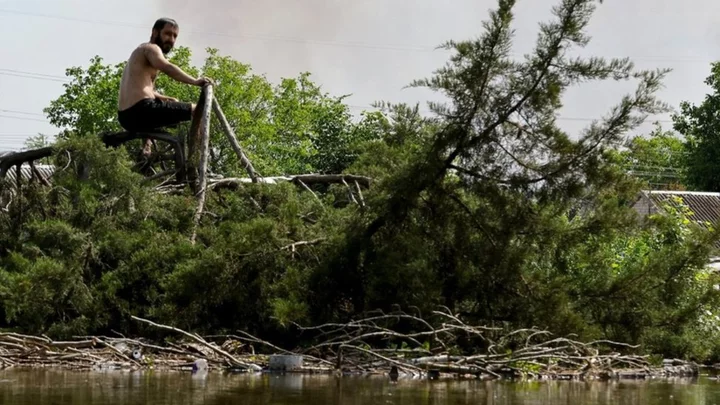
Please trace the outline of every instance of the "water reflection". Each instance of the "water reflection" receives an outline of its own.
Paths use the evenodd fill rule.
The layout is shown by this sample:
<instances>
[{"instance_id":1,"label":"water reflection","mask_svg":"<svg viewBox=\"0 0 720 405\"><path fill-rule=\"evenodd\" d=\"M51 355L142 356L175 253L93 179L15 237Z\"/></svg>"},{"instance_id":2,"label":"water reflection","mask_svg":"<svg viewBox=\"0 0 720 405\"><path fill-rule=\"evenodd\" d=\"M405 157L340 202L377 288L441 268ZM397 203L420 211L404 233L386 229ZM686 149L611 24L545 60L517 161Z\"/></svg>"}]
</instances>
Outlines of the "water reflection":
<instances>
[{"instance_id":1,"label":"water reflection","mask_svg":"<svg viewBox=\"0 0 720 405\"><path fill-rule=\"evenodd\" d=\"M427 381L402 379L395 384L383 377L337 377L318 375L295 375L241 374L162 372L122 372L116 371L83 373L54 370L0 370L0 404L34 405L39 404L67 405L172 404L198 404L223 405L240 403L249 405L268 404L307 405L334 404L353 405L358 404L474 404L497 405L542 404L595 404L684 404L691 405L720 404L720 382L706 379L696 380L686 379L655 381L589 382L516 382L450 381Z\"/></svg>"}]
</instances>

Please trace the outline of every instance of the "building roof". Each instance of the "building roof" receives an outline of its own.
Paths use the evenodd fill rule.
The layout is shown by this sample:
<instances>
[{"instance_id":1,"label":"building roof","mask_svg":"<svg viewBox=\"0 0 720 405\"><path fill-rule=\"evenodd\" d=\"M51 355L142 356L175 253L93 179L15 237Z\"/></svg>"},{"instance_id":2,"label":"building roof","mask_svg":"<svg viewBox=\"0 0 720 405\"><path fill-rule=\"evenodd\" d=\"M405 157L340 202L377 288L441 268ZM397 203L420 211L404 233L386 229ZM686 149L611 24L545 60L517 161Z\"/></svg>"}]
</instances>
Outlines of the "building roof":
<instances>
[{"instance_id":1,"label":"building roof","mask_svg":"<svg viewBox=\"0 0 720 405\"><path fill-rule=\"evenodd\" d=\"M55 166L51 165L42 165L36 164L35 168L47 179L52 175L55 170ZM25 163L20 168L20 175L22 180L27 181L32 178L32 169L29 164ZM17 172L14 166L5 174L5 180L11 184L15 184L17 181Z\"/></svg>"},{"instance_id":2,"label":"building roof","mask_svg":"<svg viewBox=\"0 0 720 405\"><path fill-rule=\"evenodd\" d=\"M56 168L52 165L35 164L36 169L47 179L51 176L55 169ZM21 179L26 182L32 178L32 170L28 163L21 166ZM13 184L17 181L16 174L16 169L17 168L13 167L6 173L5 180Z\"/></svg>"},{"instance_id":3,"label":"building roof","mask_svg":"<svg viewBox=\"0 0 720 405\"><path fill-rule=\"evenodd\" d=\"M650 191L642 191L642 195L655 205L651 211L656 212L665 203L678 208L678 204L673 201L673 197L681 197L682 201L690 210L694 214L689 218L693 221L704 226L708 223L713 224L720 219L720 193L708 192L674 191L668 190L654 190Z\"/></svg>"}]
</instances>

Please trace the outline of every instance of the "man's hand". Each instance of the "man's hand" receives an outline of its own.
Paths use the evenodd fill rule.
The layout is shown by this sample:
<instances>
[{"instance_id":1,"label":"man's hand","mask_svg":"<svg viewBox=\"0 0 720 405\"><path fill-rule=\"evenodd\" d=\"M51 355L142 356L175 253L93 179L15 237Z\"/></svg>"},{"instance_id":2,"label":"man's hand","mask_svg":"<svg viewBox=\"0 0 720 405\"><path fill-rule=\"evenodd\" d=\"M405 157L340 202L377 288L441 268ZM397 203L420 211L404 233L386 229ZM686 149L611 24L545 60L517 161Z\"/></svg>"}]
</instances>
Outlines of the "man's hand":
<instances>
[{"instance_id":1,"label":"man's hand","mask_svg":"<svg viewBox=\"0 0 720 405\"><path fill-rule=\"evenodd\" d=\"M205 77L200 77L202 78L198 78L195 82L195 85L202 87L209 84L214 86L215 85L212 79Z\"/></svg>"}]
</instances>

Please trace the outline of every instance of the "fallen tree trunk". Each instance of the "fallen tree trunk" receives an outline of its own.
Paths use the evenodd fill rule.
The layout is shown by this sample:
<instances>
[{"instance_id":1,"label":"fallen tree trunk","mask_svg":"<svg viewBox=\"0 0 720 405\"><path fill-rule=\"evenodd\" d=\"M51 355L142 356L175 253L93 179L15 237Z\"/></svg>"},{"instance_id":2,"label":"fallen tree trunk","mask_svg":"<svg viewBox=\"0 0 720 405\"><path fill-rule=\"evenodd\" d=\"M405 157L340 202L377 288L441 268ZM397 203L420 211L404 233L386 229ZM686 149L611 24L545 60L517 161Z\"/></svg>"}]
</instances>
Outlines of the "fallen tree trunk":
<instances>
[{"instance_id":1,"label":"fallen tree trunk","mask_svg":"<svg viewBox=\"0 0 720 405\"><path fill-rule=\"evenodd\" d=\"M52 156L54 149L52 146L4 155L0 159L0 179L4 178L12 166L19 166L25 163L33 162L33 161Z\"/></svg>"}]
</instances>

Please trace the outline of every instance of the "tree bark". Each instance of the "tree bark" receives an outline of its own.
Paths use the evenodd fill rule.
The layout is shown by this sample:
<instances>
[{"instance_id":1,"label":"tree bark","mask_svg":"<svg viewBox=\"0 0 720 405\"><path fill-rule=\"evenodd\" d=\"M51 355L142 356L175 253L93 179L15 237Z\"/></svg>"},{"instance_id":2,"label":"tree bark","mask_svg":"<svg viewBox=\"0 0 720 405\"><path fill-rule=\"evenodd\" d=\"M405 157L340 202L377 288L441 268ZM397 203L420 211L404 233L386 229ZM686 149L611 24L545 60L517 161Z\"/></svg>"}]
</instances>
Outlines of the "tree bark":
<instances>
[{"instance_id":1,"label":"tree bark","mask_svg":"<svg viewBox=\"0 0 720 405\"><path fill-rule=\"evenodd\" d=\"M0 160L0 179L4 178L11 167L16 165L19 166L26 162L37 160L51 156L54 149L53 147L44 147L42 148L14 153L3 156Z\"/></svg>"},{"instance_id":2,"label":"tree bark","mask_svg":"<svg viewBox=\"0 0 720 405\"><path fill-rule=\"evenodd\" d=\"M245 154L241 147L233 130L222 111L216 98L213 96L213 109L232 147L247 171L253 183L256 183L258 177L252 164L249 159Z\"/></svg>"},{"instance_id":3,"label":"tree bark","mask_svg":"<svg viewBox=\"0 0 720 405\"><path fill-rule=\"evenodd\" d=\"M197 194L200 190L200 174L202 162L206 164L207 158L206 156L207 150L203 134L209 132L210 117L212 102L213 90L211 85L207 85L202 89L200 97L196 106L188 138L187 179Z\"/></svg>"},{"instance_id":4,"label":"tree bark","mask_svg":"<svg viewBox=\"0 0 720 405\"><path fill-rule=\"evenodd\" d=\"M208 156L209 150L211 101L213 97L213 89L211 85L208 85L203 88L201 114L196 139L199 135L198 151L197 182L195 189L198 201L198 205L195 214L193 232L191 238L191 243L195 243L197 232L197 228L203 212L205 203L207 184L207 174Z\"/></svg>"},{"instance_id":5,"label":"tree bark","mask_svg":"<svg viewBox=\"0 0 720 405\"><path fill-rule=\"evenodd\" d=\"M343 184L343 180L354 182L365 187L370 187L372 180L370 177L347 174L302 174L300 175L279 176L265 177L258 177L257 180L259 183L272 184L282 181L287 181L305 187L311 184ZM212 182L212 188L217 187L234 188L243 183L247 183L252 182L252 179L246 178L227 178Z\"/></svg>"}]
</instances>

